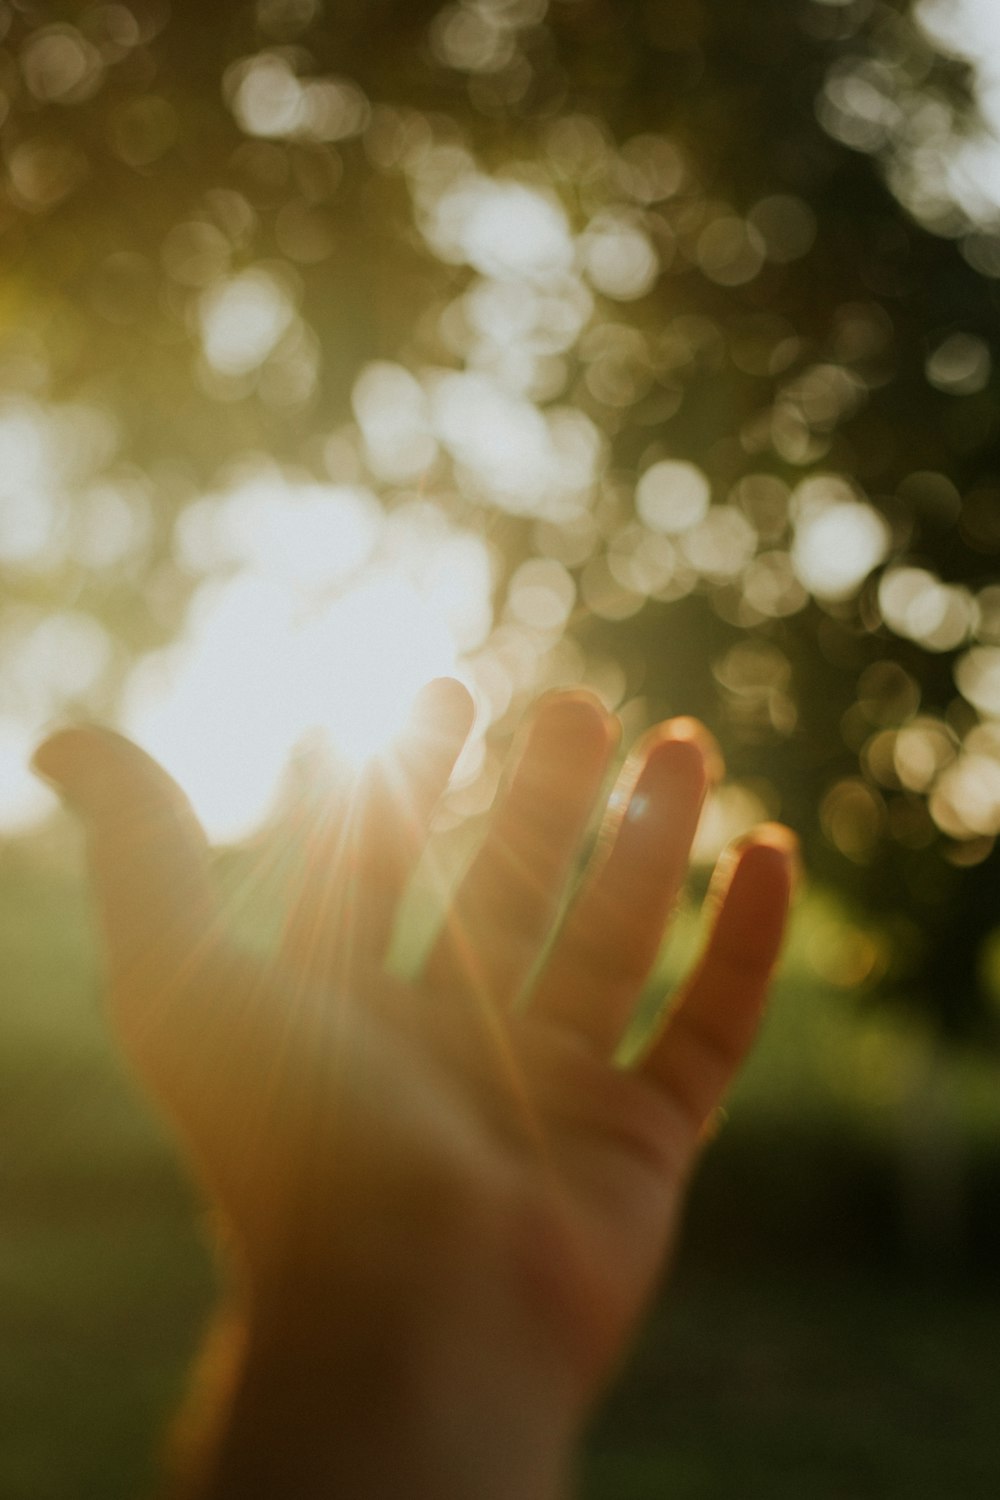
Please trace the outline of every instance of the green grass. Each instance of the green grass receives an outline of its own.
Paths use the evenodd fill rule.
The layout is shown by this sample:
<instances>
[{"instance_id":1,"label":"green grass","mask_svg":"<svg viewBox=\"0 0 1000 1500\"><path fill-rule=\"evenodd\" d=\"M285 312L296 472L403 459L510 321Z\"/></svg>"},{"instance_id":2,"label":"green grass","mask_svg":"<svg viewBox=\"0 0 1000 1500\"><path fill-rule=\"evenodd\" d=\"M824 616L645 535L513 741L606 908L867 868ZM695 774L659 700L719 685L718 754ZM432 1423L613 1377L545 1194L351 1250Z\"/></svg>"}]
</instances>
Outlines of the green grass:
<instances>
[{"instance_id":1,"label":"green grass","mask_svg":"<svg viewBox=\"0 0 1000 1500\"><path fill-rule=\"evenodd\" d=\"M1000 1301L994 1289L927 1286L849 1266L810 1275L806 1267L778 1276L757 1268L752 1275L701 1274L688 1266L648 1329L642 1346L595 1428L585 1469L584 1500L715 1500L730 1496L822 1500L882 1500L888 1497L993 1497L1000 1474L1000 1440L997 1429L997 1342L1000 1335Z\"/></svg>"},{"instance_id":2,"label":"green grass","mask_svg":"<svg viewBox=\"0 0 1000 1500\"><path fill-rule=\"evenodd\" d=\"M581 1480L585 1500L866 1499L994 1495L1000 1474L1000 1091L994 1065L975 1059L941 1065L927 1042L830 981L831 959L856 941L831 907L814 899L802 909L768 1026L699 1177L676 1278L591 1434ZM213 1296L211 1267L193 1199L163 1132L123 1070L103 1027L89 914L73 852L55 842L33 857L8 850L0 861L0 1492L4 1500L125 1500L151 1491L158 1440ZM664 983L695 939L693 924L685 921L665 954Z\"/></svg>"}]
</instances>

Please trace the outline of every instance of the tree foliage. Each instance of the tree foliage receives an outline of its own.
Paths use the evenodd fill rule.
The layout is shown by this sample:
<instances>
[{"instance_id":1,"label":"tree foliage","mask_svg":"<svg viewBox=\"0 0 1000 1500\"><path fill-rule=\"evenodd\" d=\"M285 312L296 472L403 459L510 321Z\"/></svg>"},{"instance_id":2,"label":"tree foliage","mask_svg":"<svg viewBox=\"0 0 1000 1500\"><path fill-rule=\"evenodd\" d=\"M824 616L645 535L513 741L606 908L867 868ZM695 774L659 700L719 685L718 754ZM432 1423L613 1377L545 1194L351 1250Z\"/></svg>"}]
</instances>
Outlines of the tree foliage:
<instances>
[{"instance_id":1,"label":"tree foliage","mask_svg":"<svg viewBox=\"0 0 1000 1500\"><path fill-rule=\"evenodd\" d=\"M978 966L994 917L1000 802L1000 428L994 360L1000 227L959 201L948 174L957 144L975 128L967 65L937 50L903 0L349 0L225 0L131 0L130 4L3 5L5 93L0 443L0 557L7 571L5 713L41 718L67 697L112 712L139 657L173 639L212 581L246 565L219 530L248 474L335 498L353 486L385 516L478 538L490 560L485 615L457 641L498 736L539 686L583 675L634 718L694 711L719 733L735 783L722 805L731 824L762 809L795 824L816 872L884 919L886 990L918 1002L954 1034L982 1030L989 1009ZM23 683L39 622L70 612L72 630L102 628L111 644L82 682L50 670L46 693Z\"/></svg>"}]
</instances>

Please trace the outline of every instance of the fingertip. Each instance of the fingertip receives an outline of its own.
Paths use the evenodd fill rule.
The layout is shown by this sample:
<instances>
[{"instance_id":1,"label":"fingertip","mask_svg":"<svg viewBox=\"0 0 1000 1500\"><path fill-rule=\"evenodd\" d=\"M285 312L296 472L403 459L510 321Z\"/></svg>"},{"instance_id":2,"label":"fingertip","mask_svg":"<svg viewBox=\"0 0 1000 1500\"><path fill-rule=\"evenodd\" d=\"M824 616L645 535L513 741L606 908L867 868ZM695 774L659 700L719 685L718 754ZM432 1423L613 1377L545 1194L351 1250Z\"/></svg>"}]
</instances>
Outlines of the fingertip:
<instances>
[{"instance_id":1,"label":"fingertip","mask_svg":"<svg viewBox=\"0 0 1000 1500\"><path fill-rule=\"evenodd\" d=\"M715 780L710 747L699 733L689 731L685 721L673 721L660 726L643 739L629 759L633 769L634 791L646 792L670 789L672 796L679 790L700 805Z\"/></svg>"},{"instance_id":2,"label":"fingertip","mask_svg":"<svg viewBox=\"0 0 1000 1500\"><path fill-rule=\"evenodd\" d=\"M714 736L699 720L688 716L678 716L655 725L641 737L629 758L644 768L649 765L670 767L701 779L707 791L722 781L725 769L722 753Z\"/></svg>"},{"instance_id":3,"label":"fingertip","mask_svg":"<svg viewBox=\"0 0 1000 1500\"><path fill-rule=\"evenodd\" d=\"M65 796L72 797L75 791L83 788L89 772L102 763L108 748L109 733L92 726L67 726L49 735L33 752L30 765L33 772Z\"/></svg>"},{"instance_id":4,"label":"fingertip","mask_svg":"<svg viewBox=\"0 0 1000 1500\"><path fill-rule=\"evenodd\" d=\"M569 741L577 753L589 750L609 758L620 738L621 727L617 717L609 713L597 695L585 688L551 690L536 700L529 712L526 722L526 737L532 741Z\"/></svg>"},{"instance_id":5,"label":"fingertip","mask_svg":"<svg viewBox=\"0 0 1000 1500\"><path fill-rule=\"evenodd\" d=\"M715 909L713 942L720 947L733 950L759 967L770 967L774 962L780 948L798 873L798 841L792 832L780 824L764 824L752 830L729 846L717 863L709 893L709 906Z\"/></svg>"},{"instance_id":6,"label":"fingertip","mask_svg":"<svg viewBox=\"0 0 1000 1500\"><path fill-rule=\"evenodd\" d=\"M42 742L32 756L31 767L77 811L104 820L142 809L195 818L185 795L168 773L148 754L125 736L102 726L81 725L61 729Z\"/></svg>"},{"instance_id":7,"label":"fingertip","mask_svg":"<svg viewBox=\"0 0 1000 1500\"><path fill-rule=\"evenodd\" d=\"M431 680L420 691L415 700L413 714L436 724L445 724L468 733L475 716L476 707L472 692L455 677L443 676Z\"/></svg>"},{"instance_id":8,"label":"fingertip","mask_svg":"<svg viewBox=\"0 0 1000 1500\"><path fill-rule=\"evenodd\" d=\"M419 690L410 709L405 727L393 737L391 752L405 760L416 752L418 757L430 754L435 761L442 755L454 759L471 731L476 715L475 700L467 687L454 677L440 677L430 681Z\"/></svg>"},{"instance_id":9,"label":"fingertip","mask_svg":"<svg viewBox=\"0 0 1000 1500\"><path fill-rule=\"evenodd\" d=\"M725 773L725 764L723 754L716 738L701 721L689 716L681 716L668 721L662 726L664 743L688 744L696 747L704 763L707 781L712 787L722 781Z\"/></svg>"},{"instance_id":10,"label":"fingertip","mask_svg":"<svg viewBox=\"0 0 1000 1500\"><path fill-rule=\"evenodd\" d=\"M775 876L783 872L792 891L801 881L803 871L800 842L796 834L785 825L775 822L768 822L756 826L732 844L731 849L735 861L741 864L751 862L756 872L761 875L766 871Z\"/></svg>"}]
</instances>

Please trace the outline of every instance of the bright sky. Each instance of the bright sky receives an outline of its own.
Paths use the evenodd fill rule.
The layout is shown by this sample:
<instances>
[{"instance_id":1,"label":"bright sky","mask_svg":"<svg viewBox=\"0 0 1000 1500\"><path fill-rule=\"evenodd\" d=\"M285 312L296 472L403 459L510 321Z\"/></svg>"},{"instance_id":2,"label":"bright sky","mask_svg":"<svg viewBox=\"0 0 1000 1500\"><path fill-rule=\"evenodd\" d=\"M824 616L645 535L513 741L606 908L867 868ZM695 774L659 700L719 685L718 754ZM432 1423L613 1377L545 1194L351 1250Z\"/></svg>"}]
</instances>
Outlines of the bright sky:
<instances>
[{"instance_id":1,"label":"bright sky","mask_svg":"<svg viewBox=\"0 0 1000 1500\"><path fill-rule=\"evenodd\" d=\"M976 59L984 76L1000 77L1000 11L995 0L924 0L919 10L920 19L928 31L940 37L965 55Z\"/></svg>"},{"instance_id":2,"label":"bright sky","mask_svg":"<svg viewBox=\"0 0 1000 1500\"><path fill-rule=\"evenodd\" d=\"M1000 0L923 0L917 14L930 35L955 53L973 62L978 80L979 103L987 126L987 132L964 146L957 154L953 187L961 202L974 211L977 205L1000 209Z\"/></svg>"},{"instance_id":3,"label":"bright sky","mask_svg":"<svg viewBox=\"0 0 1000 1500\"><path fill-rule=\"evenodd\" d=\"M744 579L747 601L764 616L796 612L811 592L824 601L850 598L890 549L885 522L839 475L808 475L789 498L793 537L787 551L769 545L739 505L711 493L706 474L686 460L659 456L637 477L636 516L610 544L608 564L591 553L533 558L516 571L497 622L493 557L485 537L464 531L423 494L423 481L441 455L452 462L457 488L478 507L530 516L551 527L587 526L607 456L599 425L563 396L568 362L591 320L596 293L626 303L644 295L661 271L661 255L632 203L599 211L578 236L556 197L533 180L485 175L466 151L449 144L414 154L411 181L418 224L437 255L476 274L441 323L464 368L412 371L383 360L360 370L352 398L356 425L349 467L372 482L330 483L260 467L187 507L176 530L176 561L196 582L186 625L174 645L135 664L126 684L120 721L179 778L215 839L239 839L265 817L292 748L320 728L339 755L361 762L393 735L422 682L464 667L484 695L479 733L526 687L578 603L573 567L582 564L578 605L612 619L638 608L645 593L677 599L702 577L717 583ZM42 576L70 556L99 572L145 554L152 508L142 487L105 473L115 462L114 424L100 411L18 397L0 403L0 563ZM115 645L98 623L70 610L51 620L25 607L6 616L0 643L0 829L25 829L44 815L52 800L25 770L28 751L54 717L109 674ZM295 283L269 263L218 274L193 294L200 350L198 373L210 395L302 399L315 387L320 347L297 307ZM919 0L919 16L937 44L974 62L986 127L972 139L945 142L951 192L976 217L1000 214L1000 0ZM284 58L267 52L233 76L233 109L250 135L335 140L358 132L367 106L344 83L300 82ZM973 637L981 604L923 569L895 567L885 576L879 598L886 624L929 650L954 650ZM753 278L766 251L762 235L727 211L707 226L697 250L703 273L728 286ZM956 333L928 356L928 378L942 389L978 391L989 377L990 353L982 340ZM960 688L980 711L1000 721L1000 626L964 659ZM631 142L631 169L643 168L644 202L670 195L683 171L670 144L650 135ZM993 780L986 814L972 806L976 779L963 774L949 793L949 831L994 826ZM607 349L622 346L643 365L642 336L609 322ZM379 496L383 485L415 487L410 500L386 511ZM982 753L1000 762L1000 732ZM172 254L196 225L179 225Z\"/></svg>"}]
</instances>

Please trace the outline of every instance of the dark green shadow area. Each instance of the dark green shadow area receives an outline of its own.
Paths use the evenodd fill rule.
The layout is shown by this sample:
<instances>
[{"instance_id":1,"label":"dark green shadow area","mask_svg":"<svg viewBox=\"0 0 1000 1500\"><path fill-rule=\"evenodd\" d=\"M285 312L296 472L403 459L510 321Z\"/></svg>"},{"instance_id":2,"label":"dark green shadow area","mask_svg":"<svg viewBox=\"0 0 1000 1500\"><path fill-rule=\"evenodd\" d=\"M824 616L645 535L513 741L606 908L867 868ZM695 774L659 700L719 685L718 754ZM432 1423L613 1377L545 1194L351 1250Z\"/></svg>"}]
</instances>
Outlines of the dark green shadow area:
<instances>
[{"instance_id":1,"label":"dark green shadow area","mask_svg":"<svg viewBox=\"0 0 1000 1500\"><path fill-rule=\"evenodd\" d=\"M1000 1467L1000 1091L990 1062L954 1059L931 1068L921 1038L817 979L809 958L830 909L812 897L801 914L768 1029L698 1176L674 1279L590 1433L580 1486L585 1500L800 1500L883 1500L995 1496ZM4 998L0 1021L0 1494L7 1500L133 1500L152 1491L161 1440L214 1296L207 1228L170 1143L117 1059L99 1014L97 965L79 872L65 852L40 864L7 854L0 870ZM666 953L665 979L693 938L684 925ZM928 1154L927 1143L948 1137L949 1151Z\"/></svg>"}]
</instances>

